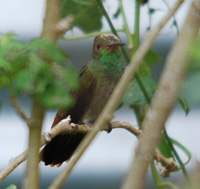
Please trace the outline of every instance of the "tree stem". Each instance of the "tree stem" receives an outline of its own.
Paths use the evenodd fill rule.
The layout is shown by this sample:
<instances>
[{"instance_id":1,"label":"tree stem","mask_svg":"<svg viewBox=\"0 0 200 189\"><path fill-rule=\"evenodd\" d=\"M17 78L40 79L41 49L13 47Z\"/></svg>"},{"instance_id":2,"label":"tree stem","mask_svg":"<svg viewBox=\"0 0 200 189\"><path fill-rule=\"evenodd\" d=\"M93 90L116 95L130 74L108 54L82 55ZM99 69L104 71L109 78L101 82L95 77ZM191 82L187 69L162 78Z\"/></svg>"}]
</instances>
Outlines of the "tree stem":
<instances>
[{"instance_id":1,"label":"tree stem","mask_svg":"<svg viewBox=\"0 0 200 189\"><path fill-rule=\"evenodd\" d=\"M26 173L24 185L23 185L25 189L35 189L39 188L39 168L38 164L40 160L39 150L40 148L40 139L42 126L45 112L44 108L41 105L36 94L36 96L33 97L31 115L30 121L29 138L28 153L28 157L26 169ZM60 0L46 0L46 10L43 28L42 35L43 38L55 42L58 40L59 36L57 30L57 26L60 20Z\"/></svg>"},{"instance_id":2,"label":"tree stem","mask_svg":"<svg viewBox=\"0 0 200 189\"><path fill-rule=\"evenodd\" d=\"M40 160L39 152L40 146L40 141L41 131L44 115L44 110L41 106L37 99L37 97L34 97L32 104L32 111L30 120L29 135L28 153L28 157L26 169L26 174L25 178L24 187L26 189L31 188L29 189L34 189L39 188L39 173L38 164Z\"/></svg>"},{"instance_id":3,"label":"tree stem","mask_svg":"<svg viewBox=\"0 0 200 189\"><path fill-rule=\"evenodd\" d=\"M189 48L197 35L199 31L200 23L199 17L200 17L199 1L196 1L197 6L195 7L193 2L182 30L168 56L163 73L159 82L158 89L154 95L151 103L151 107L144 121L143 126L144 127L143 134L140 136L139 143L136 149L134 160L123 186L124 189L131 189L129 188L139 189L143 188L144 182L145 177L148 169L149 164L152 160L154 151L160 139L162 131L164 128L165 123L179 96L180 89L182 85L182 83L187 71L189 60ZM183 1L177 1L175 5L171 10L176 11L182 2ZM176 64L173 63L176 62Z\"/></svg>"}]
</instances>

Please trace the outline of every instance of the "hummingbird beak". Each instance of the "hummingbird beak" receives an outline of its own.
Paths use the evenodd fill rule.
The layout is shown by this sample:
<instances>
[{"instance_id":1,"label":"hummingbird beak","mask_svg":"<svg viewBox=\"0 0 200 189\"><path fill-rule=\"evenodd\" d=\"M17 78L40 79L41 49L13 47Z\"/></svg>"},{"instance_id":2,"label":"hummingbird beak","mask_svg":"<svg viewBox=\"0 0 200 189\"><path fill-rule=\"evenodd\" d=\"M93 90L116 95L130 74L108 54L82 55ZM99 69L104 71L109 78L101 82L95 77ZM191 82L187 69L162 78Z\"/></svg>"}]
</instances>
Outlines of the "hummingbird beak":
<instances>
[{"instance_id":1,"label":"hummingbird beak","mask_svg":"<svg viewBox=\"0 0 200 189\"><path fill-rule=\"evenodd\" d=\"M113 52L118 51L119 47L124 46L122 45L126 45L124 43L120 42L113 42L111 43L106 45L107 49L110 51L115 51Z\"/></svg>"},{"instance_id":2,"label":"hummingbird beak","mask_svg":"<svg viewBox=\"0 0 200 189\"><path fill-rule=\"evenodd\" d=\"M118 46L124 46L125 44L121 42L114 42L110 44L105 45L109 47Z\"/></svg>"}]
</instances>

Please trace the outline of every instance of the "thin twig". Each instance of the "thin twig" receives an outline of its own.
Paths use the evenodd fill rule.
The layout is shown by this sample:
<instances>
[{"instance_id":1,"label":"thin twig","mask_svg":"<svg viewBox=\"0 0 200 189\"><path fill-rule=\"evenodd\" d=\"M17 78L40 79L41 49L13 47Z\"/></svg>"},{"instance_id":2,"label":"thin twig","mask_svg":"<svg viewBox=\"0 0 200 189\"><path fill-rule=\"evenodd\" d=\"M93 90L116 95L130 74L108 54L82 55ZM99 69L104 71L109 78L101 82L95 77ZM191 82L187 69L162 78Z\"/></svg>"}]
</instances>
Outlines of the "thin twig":
<instances>
[{"instance_id":1,"label":"thin twig","mask_svg":"<svg viewBox=\"0 0 200 189\"><path fill-rule=\"evenodd\" d=\"M89 133L87 135L82 142L78 147L76 151L76 155L71 161L69 164L53 182L50 188L57 188L61 187L71 172L73 168L87 148L92 141L100 130L101 130L106 123L108 119L113 113L119 105L120 104L123 97L126 89L130 81L133 77L140 63L149 50L159 33L166 23L171 17L181 4L179 0L175 7L171 9L171 10L158 25L152 32L148 34L148 38L143 42L134 56L131 60L131 62L127 67L124 73L116 87L108 102L104 108L103 112L100 115L94 125L94 129ZM100 0L96 0L101 4L102 3Z\"/></svg>"},{"instance_id":2,"label":"thin twig","mask_svg":"<svg viewBox=\"0 0 200 189\"><path fill-rule=\"evenodd\" d=\"M123 188L127 189L131 188L138 189L143 188L144 182L145 177L148 169L149 164L154 156L154 151L160 139L161 135L163 129L167 119L175 104L179 96L179 95L183 80L186 74L188 67L190 55L190 50L191 46L195 39L199 31L200 25L200 8L199 0L195 1L193 0L193 2L182 30L168 56L167 59L164 70L159 83L158 88L152 100L151 106L148 113L145 118L143 125L143 133L140 137L138 147L137 147L133 163L131 167L128 175L124 183ZM177 8L183 2L179 0L176 4ZM171 9L172 11L175 7Z\"/></svg>"},{"instance_id":3,"label":"thin twig","mask_svg":"<svg viewBox=\"0 0 200 189\"><path fill-rule=\"evenodd\" d=\"M0 173L0 184L10 173L24 161L28 158L27 157L28 150L25 151L16 157L11 159L9 163Z\"/></svg>"},{"instance_id":4,"label":"thin twig","mask_svg":"<svg viewBox=\"0 0 200 189\"><path fill-rule=\"evenodd\" d=\"M155 155L154 159L160 164L158 164L160 169L160 175L165 178L170 176L170 173L174 171L177 167L177 165L175 161L174 162L173 158L165 158L165 157L161 155L160 151L157 148L155 151Z\"/></svg>"},{"instance_id":5,"label":"thin twig","mask_svg":"<svg viewBox=\"0 0 200 189\"><path fill-rule=\"evenodd\" d=\"M22 107L15 96L13 95L11 96L10 97L10 101L13 107L19 116L26 122L27 126L30 126L29 121L29 119L22 108Z\"/></svg>"},{"instance_id":6,"label":"thin twig","mask_svg":"<svg viewBox=\"0 0 200 189\"><path fill-rule=\"evenodd\" d=\"M122 128L127 130L136 136L139 136L140 135L142 131L138 129L137 129L133 126L127 122L116 121L111 123L113 129L118 128Z\"/></svg>"},{"instance_id":7,"label":"thin twig","mask_svg":"<svg viewBox=\"0 0 200 189\"><path fill-rule=\"evenodd\" d=\"M89 132L92 128L90 126L86 125L69 124L71 120L70 117L66 117L68 118L64 119L61 121L48 132L44 133L41 137L40 143L40 147L48 143L56 136L61 133L69 133L78 132L85 133ZM27 159L27 149L26 151L11 160L6 168L3 169L0 173L0 182L4 180L14 169L24 161ZM141 131L135 128L131 125L129 123L116 121L111 123L113 129L119 128L123 128L129 131L133 134L137 136L139 135ZM108 128L106 126L103 130L107 131Z\"/></svg>"}]
</instances>

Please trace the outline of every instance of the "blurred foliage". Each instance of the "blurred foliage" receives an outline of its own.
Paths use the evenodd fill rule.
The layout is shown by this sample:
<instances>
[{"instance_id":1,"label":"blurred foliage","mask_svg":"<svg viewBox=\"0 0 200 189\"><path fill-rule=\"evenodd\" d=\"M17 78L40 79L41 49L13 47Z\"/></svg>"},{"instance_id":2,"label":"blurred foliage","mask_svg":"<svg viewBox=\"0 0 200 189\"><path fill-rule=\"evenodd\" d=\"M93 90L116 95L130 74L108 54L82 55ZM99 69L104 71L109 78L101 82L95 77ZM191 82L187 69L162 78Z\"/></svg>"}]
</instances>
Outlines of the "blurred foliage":
<instances>
[{"instance_id":1,"label":"blurred foliage","mask_svg":"<svg viewBox=\"0 0 200 189\"><path fill-rule=\"evenodd\" d=\"M7 35L1 35L0 40L0 73L1 77L0 82L0 88L8 88L10 92L14 93L15 95L26 94L32 96L37 95L42 105L47 108L63 107L68 107L72 105L74 101L70 94L70 90L76 90L78 87L78 75L74 68L70 65L65 54L58 46L51 42L41 39L34 39L26 44L16 39L11 33Z\"/></svg>"},{"instance_id":2,"label":"blurred foliage","mask_svg":"<svg viewBox=\"0 0 200 189\"><path fill-rule=\"evenodd\" d=\"M17 189L17 186L12 184L10 185L5 189Z\"/></svg>"},{"instance_id":3,"label":"blurred foliage","mask_svg":"<svg viewBox=\"0 0 200 189\"><path fill-rule=\"evenodd\" d=\"M200 50L200 36L196 42L195 41L194 47L193 45L191 49L192 53L191 56L192 56L194 63L192 64L192 68L198 68L200 71L200 52L199 54Z\"/></svg>"},{"instance_id":4,"label":"blurred foliage","mask_svg":"<svg viewBox=\"0 0 200 189\"><path fill-rule=\"evenodd\" d=\"M186 99L189 105L192 106L199 106L200 104L200 89L199 85L200 81L200 37L191 48L191 58L192 58L189 72L188 77L184 86L183 95Z\"/></svg>"},{"instance_id":5,"label":"blurred foliage","mask_svg":"<svg viewBox=\"0 0 200 189\"><path fill-rule=\"evenodd\" d=\"M148 103L138 83L134 78L130 83L126 91L125 95L123 99L123 103L131 105L131 106L135 105L136 106L143 106ZM144 76L140 77L140 78L150 98L153 94L157 85L155 81L150 77L146 76Z\"/></svg>"},{"instance_id":6,"label":"blurred foliage","mask_svg":"<svg viewBox=\"0 0 200 189\"><path fill-rule=\"evenodd\" d=\"M185 161L184 165L187 165L190 161L192 157L192 155L190 151L184 146L180 143L174 139L170 138L173 144L179 148L187 157L188 158L186 162Z\"/></svg>"},{"instance_id":7,"label":"blurred foliage","mask_svg":"<svg viewBox=\"0 0 200 189\"><path fill-rule=\"evenodd\" d=\"M102 14L97 5L96 1L90 0L62 0L61 3L61 16L63 17L71 15L73 15L74 19L73 27L74 26L75 26L79 28L84 32L88 32L97 31L101 29L102 27Z\"/></svg>"},{"instance_id":8,"label":"blurred foliage","mask_svg":"<svg viewBox=\"0 0 200 189\"><path fill-rule=\"evenodd\" d=\"M165 137L164 136L163 134L160 140L159 147L159 149L161 153L162 154L167 158L171 158L175 159L170 147L168 144L168 143Z\"/></svg>"},{"instance_id":9,"label":"blurred foliage","mask_svg":"<svg viewBox=\"0 0 200 189\"><path fill-rule=\"evenodd\" d=\"M187 116L190 110L190 108L187 101L186 100L183 96L180 96L178 101L181 107L184 111L186 116Z\"/></svg>"},{"instance_id":10,"label":"blurred foliage","mask_svg":"<svg viewBox=\"0 0 200 189\"><path fill-rule=\"evenodd\" d=\"M153 51L152 50L148 52L143 61L141 65L138 70L138 73L140 77L142 83L148 94L149 98L151 98L157 86L157 84L155 80L151 77L151 72L150 68L153 64L154 65L160 61L160 57ZM148 104L148 102L142 91L140 86L136 79L133 79L130 83L127 89L123 99L123 103L131 105L131 107L138 106L143 106L147 104Z\"/></svg>"},{"instance_id":11,"label":"blurred foliage","mask_svg":"<svg viewBox=\"0 0 200 189\"><path fill-rule=\"evenodd\" d=\"M151 72L150 67L160 62L160 58L154 51L150 50L147 54L143 60L141 65L140 66L138 70L138 74L141 76L149 76L149 77L151 76Z\"/></svg>"}]
</instances>

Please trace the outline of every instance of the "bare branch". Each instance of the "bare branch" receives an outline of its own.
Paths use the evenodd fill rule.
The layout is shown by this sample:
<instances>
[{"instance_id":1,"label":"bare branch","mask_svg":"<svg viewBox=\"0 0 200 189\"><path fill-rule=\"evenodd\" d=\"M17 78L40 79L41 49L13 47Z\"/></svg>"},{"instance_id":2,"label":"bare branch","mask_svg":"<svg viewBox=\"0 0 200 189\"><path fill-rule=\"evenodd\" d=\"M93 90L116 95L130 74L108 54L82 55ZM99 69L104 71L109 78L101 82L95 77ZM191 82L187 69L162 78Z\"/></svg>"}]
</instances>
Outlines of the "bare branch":
<instances>
[{"instance_id":1,"label":"bare branch","mask_svg":"<svg viewBox=\"0 0 200 189\"><path fill-rule=\"evenodd\" d=\"M139 136L140 135L142 131L138 129L137 129L133 126L127 122L115 121L111 123L113 129L118 128L122 128L127 130L136 136Z\"/></svg>"},{"instance_id":2,"label":"bare branch","mask_svg":"<svg viewBox=\"0 0 200 189\"><path fill-rule=\"evenodd\" d=\"M70 15L60 20L56 27L56 30L58 31L56 31L59 36L60 34L60 36L65 34L67 31L71 29L73 21L74 21L73 15Z\"/></svg>"},{"instance_id":3,"label":"bare branch","mask_svg":"<svg viewBox=\"0 0 200 189\"><path fill-rule=\"evenodd\" d=\"M46 144L52 140L52 138L61 133L65 130L68 130L68 132L73 132L73 129L75 132L75 128L74 130L73 127L71 127L69 123L71 121L69 117L61 121L53 128L47 133L44 133L41 137L40 147L41 147ZM7 167L3 169L0 173L0 182L4 180L14 169L24 161L27 159L28 150L26 150L26 151L22 153L18 156L12 159L11 160L7 166ZM39 163L39 160L38 161Z\"/></svg>"},{"instance_id":4,"label":"bare branch","mask_svg":"<svg viewBox=\"0 0 200 189\"><path fill-rule=\"evenodd\" d=\"M38 101L37 97L35 96L33 99L32 104L32 108L31 117L29 123L30 124L29 131L29 141L28 148L27 161L25 179L23 184L24 186L24 188L35 189L35 188L39 188L39 172L38 163L40 159L39 151L40 147L40 140L41 132L44 116L44 109Z\"/></svg>"},{"instance_id":5,"label":"bare branch","mask_svg":"<svg viewBox=\"0 0 200 189\"><path fill-rule=\"evenodd\" d=\"M27 126L29 126L29 119L22 108L22 107L15 96L11 95L13 96L10 96L10 100L13 107L19 116L26 122Z\"/></svg>"},{"instance_id":6,"label":"bare branch","mask_svg":"<svg viewBox=\"0 0 200 189\"><path fill-rule=\"evenodd\" d=\"M56 136L61 133L70 133L77 132L86 133L92 130L92 127L91 127L87 125L79 125L71 123L70 125L71 120L69 115L66 119L64 119L61 121L54 127L48 132L44 133L41 137L40 147L48 143ZM18 156L12 159L11 160L6 168L3 169L0 173L0 182L4 180L14 169L24 161L27 159L27 150ZM142 131L136 128L130 124L126 122L115 121L111 123L113 129L121 128L124 129L128 130L128 131L136 136L138 136L140 135ZM164 162L163 165L165 167L169 167L169 165L167 162L168 160L161 155L159 151L157 151L155 155L155 160L162 163L163 162ZM106 125L105 128L103 130L107 131L108 127Z\"/></svg>"},{"instance_id":7,"label":"bare branch","mask_svg":"<svg viewBox=\"0 0 200 189\"><path fill-rule=\"evenodd\" d=\"M11 159L7 167L3 169L0 173L0 184L12 171L24 161L26 160L28 151L27 150L25 151L16 157Z\"/></svg>"},{"instance_id":8,"label":"bare branch","mask_svg":"<svg viewBox=\"0 0 200 189\"><path fill-rule=\"evenodd\" d=\"M145 118L143 125L144 130L140 137L138 146L137 146L135 155L133 163L129 171L129 173L124 183L123 188L126 189L132 188L137 189L143 188L144 182L145 177L148 169L149 164L152 160L154 156L154 152L157 145L160 139L161 135L163 129L167 119L175 104L179 95L183 80L187 71L188 67L190 54L189 52L190 48L196 37L199 31L200 23L199 14L200 16L199 0L198 1L196 8L193 0L193 2L182 30L168 56L167 59L164 70L159 83L158 88L152 100L151 106L148 113ZM177 7L181 2L180 1L176 3Z\"/></svg>"},{"instance_id":9,"label":"bare branch","mask_svg":"<svg viewBox=\"0 0 200 189\"><path fill-rule=\"evenodd\" d=\"M86 133L93 129L90 126L86 125L79 125L71 123L70 125L71 120L69 115L66 119L64 119L61 121L48 132L43 134L41 137L40 147L48 143L56 136L61 133L68 133L79 132ZM15 158L14 158L10 161L8 165L4 170L0 172L0 182L6 178L14 169L24 161L27 159L27 150L21 154ZM136 135L139 135L140 131L135 128L128 123L122 122L116 122L118 121L111 123L113 128L114 129L119 128L123 128L127 130ZM108 128L106 126L104 130L107 131Z\"/></svg>"},{"instance_id":10,"label":"bare branch","mask_svg":"<svg viewBox=\"0 0 200 189\"><path fill-rule=\"evenodd\" d=\"M160 172L161 176L165 178L170 176L170 173L174 171L175 171L176 167L177 169L177 165L176 162L172 159L174 158L166 158L163 156L162 155L158 149L155 150L155 154L154 158L158 163L159 169L160 167Z\"/></svg>"}]
</instances>

